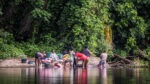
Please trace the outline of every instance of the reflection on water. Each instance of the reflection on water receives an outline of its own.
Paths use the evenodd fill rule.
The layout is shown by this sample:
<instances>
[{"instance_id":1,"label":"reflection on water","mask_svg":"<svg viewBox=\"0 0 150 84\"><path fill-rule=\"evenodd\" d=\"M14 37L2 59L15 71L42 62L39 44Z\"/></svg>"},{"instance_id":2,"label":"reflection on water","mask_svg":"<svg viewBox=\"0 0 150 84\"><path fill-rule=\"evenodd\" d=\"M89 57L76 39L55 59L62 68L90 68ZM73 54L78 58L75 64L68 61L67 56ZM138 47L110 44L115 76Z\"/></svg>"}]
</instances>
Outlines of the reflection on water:
<instances>
[{"instance_id":1,"label":"reflection on water","mask_svg":"<svg viewBox=\"0 0 150 84\"><path fill-rule=\"evenodd\" d=\"M87 71L89 70L85 69L78 69L74 70L74 81L75 79L74 83L77 84L87 84L87 78L88 78L87 74L88 76Z\"/></svg>"},{"instance_id":2,"label":"reflection on water","mask_svg":"<svg viewBox=\"0 0 150 84\"><path fill-rule=\"evenodd\" d=\"M35 80L36 84L38 83L39 84L44 84L42 83L47 84L65 84L63 83L68 84L70 84L73 80L73 75L72 77L73 73L72 71L74 70L68 69L58 69L60 68L52 69L46 69L42 68L44 69L35 69Z\"/></svg>"},{"instance_id":3,"label":"reflection on water","mask_svg":"<svg viewBox=\"0 0 150 84\"><path fill-rule=\"evenodd\" d=\"M91 68L84 69L80 68L75 69L71 68L64 68L66 69L60 68L52 68L48 69L42 68L34 69L36 68L0 68L0 84L150 84L150 70L146 69L109 69L103 68L105 69Z\"/></svg>"},{"instance_id":4,"label":"reflection on water","mask_svg":"<svg viewBox=\"0 0 150 84\"><path fill-rule=\"evenodd\" d=\"M102 84L107 84L107 70L108 69L104 68L100 70L101 83Z\"/></svg>"}]
</instances>

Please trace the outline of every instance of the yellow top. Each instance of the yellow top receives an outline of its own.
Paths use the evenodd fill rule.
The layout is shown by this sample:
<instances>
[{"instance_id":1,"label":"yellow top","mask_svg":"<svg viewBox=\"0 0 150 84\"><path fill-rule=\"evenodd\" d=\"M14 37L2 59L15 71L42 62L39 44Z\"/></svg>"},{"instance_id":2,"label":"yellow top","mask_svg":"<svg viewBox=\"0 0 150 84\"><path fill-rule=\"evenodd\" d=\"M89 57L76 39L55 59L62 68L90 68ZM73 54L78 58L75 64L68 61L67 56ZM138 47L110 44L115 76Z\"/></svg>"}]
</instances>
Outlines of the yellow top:
<instances>
[{"instance_id":1,"label":"yellow top","mask_svg":"<svg viewBox=\"0 0 150 84\"><path fill-rule=\"evenodd\" d=\"M69 58L69 54L65 54L63 58L65 60L67 60Z\"/></svg>"}]
</instances>

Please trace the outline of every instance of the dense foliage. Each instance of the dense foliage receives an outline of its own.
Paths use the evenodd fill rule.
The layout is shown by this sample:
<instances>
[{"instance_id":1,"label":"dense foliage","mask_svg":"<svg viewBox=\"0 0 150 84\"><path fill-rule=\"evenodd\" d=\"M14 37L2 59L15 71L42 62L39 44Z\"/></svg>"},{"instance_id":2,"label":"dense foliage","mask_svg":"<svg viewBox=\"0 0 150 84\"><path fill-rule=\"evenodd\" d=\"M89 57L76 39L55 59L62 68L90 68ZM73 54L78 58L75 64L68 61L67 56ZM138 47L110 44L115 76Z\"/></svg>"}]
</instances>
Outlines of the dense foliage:
<instances>
[{"instance_id":1,"label":"dense foliage","mask_svg":"<svg viewBox=\"0 0 150 84\"><path fill-rule=\"evenodd\" d=\"M88 45L90 49L94 54L101 53L102 50L105 49L107 50L109 54L115 53L122 54L123 56L136 54L135 50L136 51L140 49L146 51L148 57L150 54L150 12L149 8L150 8L150 0L0 0L0 58L14 57L19 56L23 54L30 56L34 56L34 53L38 51L44 51L42 50L50 51L55 48L58 53L62 50L70 47L74 47L76 51L81 51L84 47L84 46Z\"/></svg>"}]
</instances>

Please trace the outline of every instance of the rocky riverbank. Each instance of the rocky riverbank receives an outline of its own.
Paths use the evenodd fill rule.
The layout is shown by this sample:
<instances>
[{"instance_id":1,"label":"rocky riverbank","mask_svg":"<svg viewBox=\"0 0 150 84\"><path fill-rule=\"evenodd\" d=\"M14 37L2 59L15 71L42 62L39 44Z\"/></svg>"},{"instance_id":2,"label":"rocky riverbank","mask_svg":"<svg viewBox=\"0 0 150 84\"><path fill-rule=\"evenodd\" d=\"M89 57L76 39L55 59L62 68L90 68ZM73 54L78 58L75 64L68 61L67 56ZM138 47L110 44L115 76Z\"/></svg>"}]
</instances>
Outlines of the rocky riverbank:
<instances>
[{"instance_id":1,"label":"rocky riverbank","mask_svg":"<svg viewBox=\"0 0 150 84\"><path fill-rule=\"evenodd\" d=\"M7 67L34 67L35 66L34 59L35 58L27 58L27 62L25 63L22 63L21 58L13 58L9 59L0 59L0 68L4 67L2 68ZM96 66L99 62L100 59L97 57L90 57L89 63L87 64L95 66L94 65ZM31 61L33 62L33 64L29 64L28 62Z\"/></svg>"},{"instance_id":2,"label":"rocky riverbank","mask_svg":"<svg viewBox=\"0 0 150 84\"><path fill-rule=\"evenodd\" d=\"M33 61L34 62L34 58L28 58L26 63L22 63L21 58L13 58L9 59L0 59L0 68L4 68L7 67L5 68L10 67L34 67L36 65L34 63L32 64L28 64L29 61Z\"/></svg>"},{"instance_id":3,"label":"rocky riverbank","mask_svg":"<svg viewBox=\"0 0 150 84\"><path fill-rule=\"evenodd\" d=\"M21 58L13 58L9 59L0 59L0 68L15 67L34 67L35 65L34 60L35 62L34 58L27 58L27 62L26 63L22 63ZM125 67L132 68L146 68L150 66L145 65L141 65L137 64L133 63L135 64L124 64L117 62L119 63L116 63L108 62L107 67L112 68L110 67L119 68L127 68ZM88 65L93 66L91 67L96 67L98 64L100 60L98 57L90 57L90 59ZM34 62L30 64L29 65L29 61Z\"/></svg>"}]
</instances>

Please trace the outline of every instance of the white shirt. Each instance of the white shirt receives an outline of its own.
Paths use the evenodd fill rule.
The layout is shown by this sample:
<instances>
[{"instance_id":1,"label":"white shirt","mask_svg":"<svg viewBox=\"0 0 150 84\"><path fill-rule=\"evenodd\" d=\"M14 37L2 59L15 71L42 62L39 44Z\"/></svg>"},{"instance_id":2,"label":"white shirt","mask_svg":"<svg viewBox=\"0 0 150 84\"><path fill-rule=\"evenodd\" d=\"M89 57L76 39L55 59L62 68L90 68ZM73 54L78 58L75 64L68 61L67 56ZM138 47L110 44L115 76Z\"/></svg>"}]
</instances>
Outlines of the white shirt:
<instances>
[{"instance_id":1,"label":"white shirt","mask_svg":"<svg viewBox=\"0 0 150 84\"><path fill-rule=\"evenodd\" d=\"M54 60L58 60L58 55L57 57L56 53L51 53L50 57Z\"/></svg>"},{"instance_id":2,"label":"white shirt","mask_svg":"<svg viewBox=\"0 0 150 84\"><path fill-rule=\"evenodd\" d=\"M101 56L101 60L105 60L106 62L107 58L107 53L102 53Z\"/></svg>"}]
</instances>

